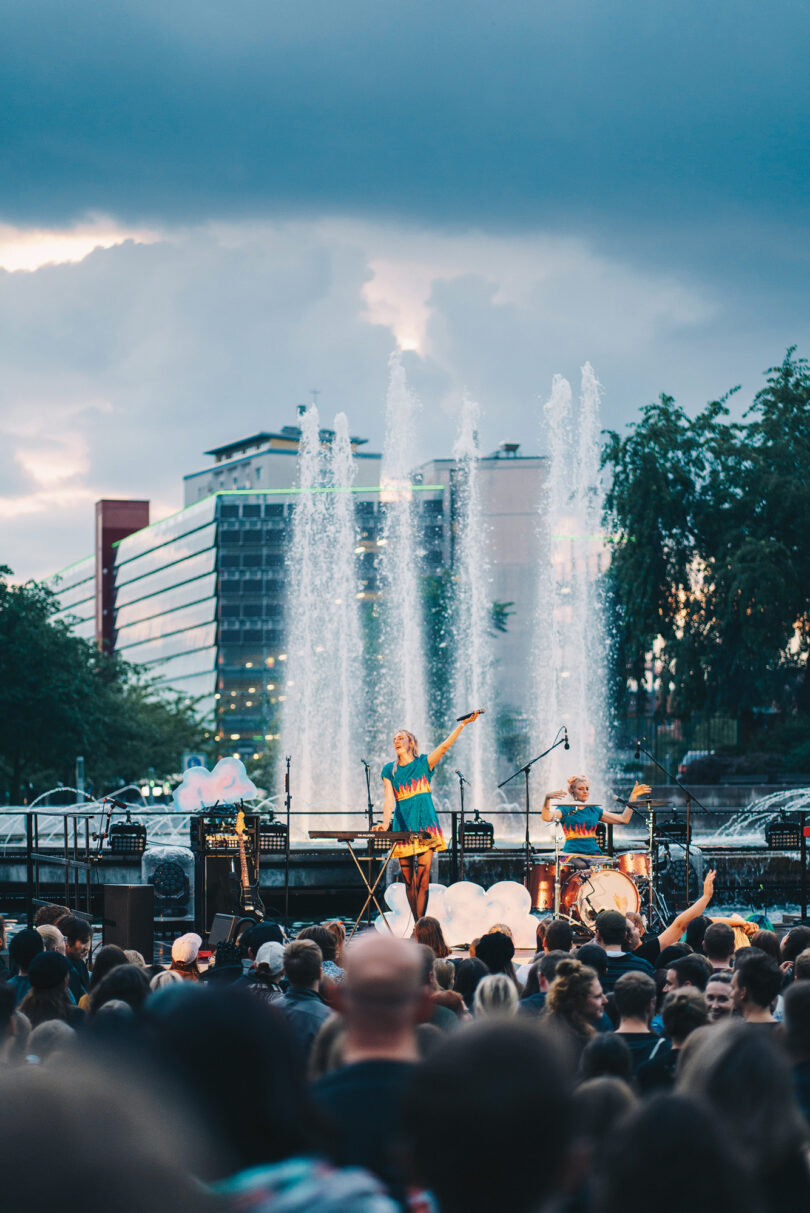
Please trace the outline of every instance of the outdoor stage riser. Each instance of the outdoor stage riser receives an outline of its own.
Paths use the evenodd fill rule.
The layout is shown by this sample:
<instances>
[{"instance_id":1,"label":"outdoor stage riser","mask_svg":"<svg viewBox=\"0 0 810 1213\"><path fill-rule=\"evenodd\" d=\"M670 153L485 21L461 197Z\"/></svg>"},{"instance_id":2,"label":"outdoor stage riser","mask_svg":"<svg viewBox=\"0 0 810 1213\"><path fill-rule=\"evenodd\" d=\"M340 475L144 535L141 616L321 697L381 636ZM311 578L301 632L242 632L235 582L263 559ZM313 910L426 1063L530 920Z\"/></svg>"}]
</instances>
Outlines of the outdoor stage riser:
<instances>
[{"instance_id":1,"label":"outdoor stage riser","mask_svg":"<svg viewBox=\"0 0 810 1213\"><path fill-rule=\"evenodd\" d=\"M799 900L800 869L799 856L755 848L706 848L691 851L697 887L690 888L690 900L699 895L703 874L710 867L717 868L716 902L749 905L753 908L772 907ZM293 849L290 864L290 894L295 901L307 897L334 897L337 908L360 896L358 873L344 849ZM522 850L496 848L489 852L464 855L464 878L486 888L502 880L523 881L526 859ZM92 874L93 891L103 884L137 884L140 880L140 859L106 856ZM26 870L24 855L19 848L16 855L0 860L0 903L15 904L25 892ZM262 855L261 866L261 890L274 905L284 893L284 855ZM41 864L41 888L60 901L64 895L64 873L60 866ZM449 851L437 856L432 875L435 882L447 885L453 881L453 857ZM537 850L532 861L542 862L552 858L550 853ZM391 865L393 878L396 865Z\"/></svg>"}]
</instances>

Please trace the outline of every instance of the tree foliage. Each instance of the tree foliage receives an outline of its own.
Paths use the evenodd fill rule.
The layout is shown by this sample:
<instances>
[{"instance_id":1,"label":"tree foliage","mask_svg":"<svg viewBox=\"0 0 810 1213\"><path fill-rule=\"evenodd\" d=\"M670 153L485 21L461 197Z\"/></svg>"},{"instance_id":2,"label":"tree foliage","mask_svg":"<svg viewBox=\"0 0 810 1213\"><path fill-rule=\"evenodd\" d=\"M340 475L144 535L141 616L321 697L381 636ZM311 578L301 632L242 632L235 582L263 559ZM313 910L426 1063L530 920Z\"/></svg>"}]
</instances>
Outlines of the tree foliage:
<instances>
[{"instance_id":1,"label":"tree foliage","mask_svg":"<svg viewBox=\"0 0 810 1213\"><path fill-rule=\"evenodd\" d=\"M192 707L160 695L134 668L119 658L102 655L91 643L74 635L66 622L54 618L59 602L48 589L35 583L11 585L7 566L0 566L0 794L13 804L60 783L72 784L76 755L85 756L87 777L97 793L146 777L151 767L160 779L179 771L182 751L206 748L207 736Z\"/></svg>"},{"instance_id":2,"label":"tree foliage","mask_svg":"<svg viewBox=\"0 0 810 1213\"><path fill-rule=\"evenodd\" d=\"M693 419L667 394L642 409L641 418L624 436L609 432L602 457L612 476L605 512L615 539L608 581L616 623L615 654L620 695L632 683L641 688L655 648L658 706L684 715L695 712L751 713L759 709L808 710L810 702L807 656L810 645L810 535L806 523L810 506L810 370L791 347L780 365L766 371L766 381L741 422L731 422L725 398L711 402Z\"/></svg>"}]
</instances>

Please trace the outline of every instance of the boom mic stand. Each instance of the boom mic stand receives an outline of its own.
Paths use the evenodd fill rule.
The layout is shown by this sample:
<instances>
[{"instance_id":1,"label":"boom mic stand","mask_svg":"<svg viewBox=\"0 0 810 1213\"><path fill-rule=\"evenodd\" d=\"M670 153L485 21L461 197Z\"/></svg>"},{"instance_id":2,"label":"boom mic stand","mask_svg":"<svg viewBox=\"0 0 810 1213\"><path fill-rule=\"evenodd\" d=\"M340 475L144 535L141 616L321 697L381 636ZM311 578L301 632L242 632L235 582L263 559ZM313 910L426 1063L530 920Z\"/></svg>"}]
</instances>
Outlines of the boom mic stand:
<instances>
[{"instance_id":1,"label":"boom mic stand","mask_svg":"<svg viewBox=\"0 0 810 1213\"><path fill-rule=\"evenodd\" d=\"M464 786L469 785L469 781L465 778L460 770L455 771L459 781L460 807L460 850L459 873L459 879L464 881L464 857L465 835L465 818L464 795Z\"/></svg>"},{"instance_id":2,"label":"boom mic stand","mask_svg":"<svg viewBox=\"0 0 810 1213\"><path fill-rule=\"evenodd\" d=\"M531 851L530 834L530 782L529 777L531 769L535 764L561 745L568 744L567 729L564 736L560 736L566 726L561 726L556 739L550 747L518 769L504 781L497 785L499 789L505 786L523 772L525 781L525 881L528 889L531 862L530 855Z\"/></svg>"},{"instance_id":3,"label":"boom mic stand","mask_svg":"<svg viewBox=\"0 0 810 1213\"><path fill-rule=\"evenodd\" d=\"M642 745L644 738L636 741L636 750L644 754L650 762L683 792L685 798L686 818L685 865L685 897L688 906L689 900L689 876L691 833L691 808L693 803L709 816L716 816L712 811L707 809L681 782Z\"/></svg>"}]
</instances>

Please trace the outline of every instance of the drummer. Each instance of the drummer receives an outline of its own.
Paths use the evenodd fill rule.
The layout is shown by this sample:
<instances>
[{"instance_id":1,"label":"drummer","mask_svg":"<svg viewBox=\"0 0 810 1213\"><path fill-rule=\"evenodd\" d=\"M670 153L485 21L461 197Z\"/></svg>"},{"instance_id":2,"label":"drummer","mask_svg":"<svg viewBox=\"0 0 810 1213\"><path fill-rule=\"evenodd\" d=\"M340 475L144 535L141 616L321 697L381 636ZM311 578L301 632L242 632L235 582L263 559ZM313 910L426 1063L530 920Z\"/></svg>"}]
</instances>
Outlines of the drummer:
<instances>
[{"instance_id":1,"label":"drummer","mask_svg":"<svg viewBox=\"0 0 810 1213\"><path fill-rule=\"evenodd\" d=\"M561 798L566 794L561 790L549 792L544 799L541 815L543 821L557 821L561 823L565 839L562 853L569 857L570 866L584 868L604 857L596 838L596 828L600 822L616 825L628 824L633 812L629 804L621 814L604 810L598 805L587 803L590 787L588 778L582 774L568 779L568 792L574 802L552 808L550 802ZM650 793L651 789L647 784L636 783L629 798L630 804L640 797Z\"/></svg>"}]
</instances>

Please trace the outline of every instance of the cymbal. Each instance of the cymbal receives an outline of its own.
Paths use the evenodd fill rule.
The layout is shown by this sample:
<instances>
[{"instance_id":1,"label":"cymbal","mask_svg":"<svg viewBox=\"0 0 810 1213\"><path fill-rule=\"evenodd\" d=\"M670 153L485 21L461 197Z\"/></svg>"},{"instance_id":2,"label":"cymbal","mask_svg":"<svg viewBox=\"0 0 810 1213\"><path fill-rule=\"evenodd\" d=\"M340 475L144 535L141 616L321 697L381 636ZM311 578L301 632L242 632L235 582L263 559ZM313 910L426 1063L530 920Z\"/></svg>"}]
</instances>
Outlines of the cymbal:
<instances>
[{"instance_id":1,"label":"cymbal","mask_svg":"<svg viewBox=\"0 0 810 1213\"><path fill-rule=\"evenodd\" d=\"M634 802L630 802L633 807L640 805L651 808L664 807L672 807L669 801L649 801L645 799L640 799Z\"/></svg>"}]
</instances>

